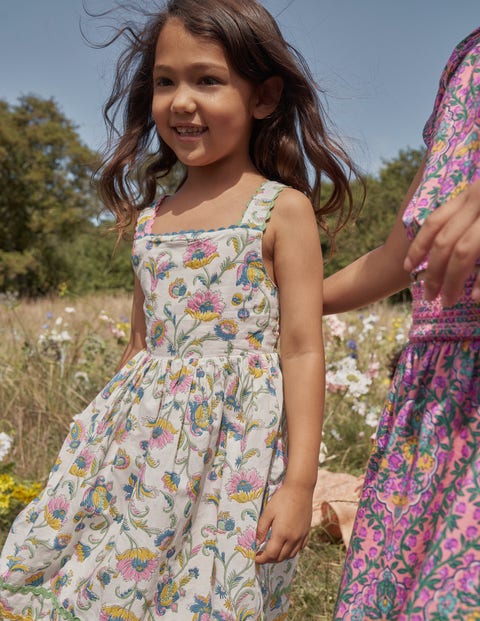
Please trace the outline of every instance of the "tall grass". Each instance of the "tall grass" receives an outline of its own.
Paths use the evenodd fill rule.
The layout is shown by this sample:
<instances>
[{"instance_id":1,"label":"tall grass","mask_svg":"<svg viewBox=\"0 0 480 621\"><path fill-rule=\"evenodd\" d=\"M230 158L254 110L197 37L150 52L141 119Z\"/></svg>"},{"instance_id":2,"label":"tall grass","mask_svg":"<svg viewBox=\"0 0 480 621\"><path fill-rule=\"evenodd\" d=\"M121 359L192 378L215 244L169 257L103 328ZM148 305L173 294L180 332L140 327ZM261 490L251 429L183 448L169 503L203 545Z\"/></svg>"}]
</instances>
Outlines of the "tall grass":
<instances>
[{"instance_id":1,"label":"tall grass","mask_svg":"<svg viewBox=\"0 0 480 621\"><path fill-rule=\"evenodd\" d=\"M5 298L0 302L0 431L12 435L14 442L9 457L14 463L15 476L23 480L44 481L53 464L73 416L84 408L112 376L127 340L131 298L126 294L96 295L74 300L60 297L31 302ZM325 332L327 367L327 394L322 467L357 474L364 472L376 423L389 383L390 359L405 339L407 328L407 309L383 304L366 309L361 313L351 313L325 319ZM330 541L319 527L312 531L310 542L300 560L292 595L291 621L328 621L331 617L345 551L342 543ZM1 531L4 520L0 522L0 545L5 536L5 528Z\"/></svg>"}]
</instances>

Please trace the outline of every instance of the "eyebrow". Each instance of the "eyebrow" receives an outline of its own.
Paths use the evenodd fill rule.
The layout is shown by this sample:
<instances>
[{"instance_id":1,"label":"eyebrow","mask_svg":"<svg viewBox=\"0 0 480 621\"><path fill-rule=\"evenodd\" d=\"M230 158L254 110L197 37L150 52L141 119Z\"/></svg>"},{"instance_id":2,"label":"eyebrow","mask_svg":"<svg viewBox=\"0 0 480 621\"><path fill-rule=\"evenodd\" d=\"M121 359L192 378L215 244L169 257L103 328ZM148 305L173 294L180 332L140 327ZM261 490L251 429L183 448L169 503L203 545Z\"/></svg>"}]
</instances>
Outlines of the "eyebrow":
<instances>
[{"instance_id":1,"label":"eyebrow","mask_svg":"<svg viewBox=\"0 0 480 621\"><path fill-rule=\"evenodd\" d=\"M192 63L190 66L191 69L202 71L207 71L216 70L227 71L228 69L223 65L212 63L197 62L199 63ZM168 65L160 64L156 64L153 69L156 72L167 71L171 71L175 69Z\"/></svg>"}]
</instances>

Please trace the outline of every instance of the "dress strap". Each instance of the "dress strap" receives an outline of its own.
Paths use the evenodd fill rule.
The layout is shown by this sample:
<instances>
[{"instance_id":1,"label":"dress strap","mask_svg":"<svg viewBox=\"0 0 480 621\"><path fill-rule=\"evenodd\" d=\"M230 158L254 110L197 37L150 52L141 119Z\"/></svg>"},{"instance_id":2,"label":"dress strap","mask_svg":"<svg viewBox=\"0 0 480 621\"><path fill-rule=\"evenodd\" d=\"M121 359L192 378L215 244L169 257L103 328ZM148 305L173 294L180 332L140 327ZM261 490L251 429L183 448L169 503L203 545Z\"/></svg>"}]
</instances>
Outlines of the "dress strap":
<instances>
[{"instance_id":1,"label":"dress strap","mask_svg":"<svg viewBox=\"0 0 480 621\"><path fill-rule=\"evenodd\" d=\"M159 200L155 201L152 205L141 210L138 215L136 223L135 230L134 238L142 237L144 235L150 234L158 209L163 199L163 195Z\"/></svg>"},{"instance_id":2,"label":"dress strap","mask_svg":"<svg viewBox=\"0 0 480 621\"><path fill-rule=\"evenodd\" d=\"M242 217L241 224L264 231L277 197L282 190L288 186L276 181L265 181L248 204Z\"/></svg>"}]
</instances>

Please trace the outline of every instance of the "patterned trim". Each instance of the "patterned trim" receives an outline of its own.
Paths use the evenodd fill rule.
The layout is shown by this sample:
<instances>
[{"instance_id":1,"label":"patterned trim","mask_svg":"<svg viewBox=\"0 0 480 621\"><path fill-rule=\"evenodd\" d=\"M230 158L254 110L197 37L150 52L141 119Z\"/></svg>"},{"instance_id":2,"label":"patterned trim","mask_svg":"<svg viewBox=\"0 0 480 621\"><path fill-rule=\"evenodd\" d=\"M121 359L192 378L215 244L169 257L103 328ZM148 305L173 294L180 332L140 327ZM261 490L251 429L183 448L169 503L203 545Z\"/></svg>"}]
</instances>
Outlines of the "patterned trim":
<instances>
[{"instance_id":1,"label":"patterned trim","mask_svg":"<svg viewBox=\"0 0 480 621\"><path fill-rule=\"evenodd\" d=\"M53 607L55 611L59 616L67 621L82 621L81 619L61 606L54 594L43 587L16 586L6 583L0 576L0 587L12 593L32 594L38 596L42 596L46 599L50 599ZM4 615L9 614L14 616L6 617L6 619L17 621L34 621L31 616L17 615L5 610L0 602L0 612Z\"/></svg>"},{"instance_id":2,"label":"patterned trim","mask_svg":"<svg viewBox=\"0 0 480 621\"><path fill-rule=\"evenodd\" d=\"M266 181L261 187L259 191L253 196L246 209L241 221L242 226L247 226L251 228L257 228L264 232L268 222L277 197L280 192L288 186L277 181Z\"/></svg>"}]
</instances>

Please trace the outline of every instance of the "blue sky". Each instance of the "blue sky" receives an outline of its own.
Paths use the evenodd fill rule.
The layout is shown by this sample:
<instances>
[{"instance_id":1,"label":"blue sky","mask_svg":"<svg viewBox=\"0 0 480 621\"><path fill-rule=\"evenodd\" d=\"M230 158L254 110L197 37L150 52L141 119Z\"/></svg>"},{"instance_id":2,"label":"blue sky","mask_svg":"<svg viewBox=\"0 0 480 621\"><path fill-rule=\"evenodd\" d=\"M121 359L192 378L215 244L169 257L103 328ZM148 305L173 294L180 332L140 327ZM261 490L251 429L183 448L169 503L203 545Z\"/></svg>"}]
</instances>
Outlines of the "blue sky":
<instances>
[{"instance_id":1,"label":"blue sky","mask_svg":"<svg viewBox=\"0 0 480 621\"><path fill-rule=\"evenodd\" d=\"M368 172L376 172L382 160L394 158L400 149L420 146L423 125L431 110L441 70L455 44L480 24L480 0L323 0L264 0L265 6L275 15L285 36L306 58L318 83L326 92L328 112L347 148L361 167ZM0 0L0 97L13 104L19 95L29 93L54 98L68 118L76 124L83 140L92 148L99 148L106 139L100 110L108 93L115 50L94 50L81 39L80 22L91 38L101 40L105 33L101 20L92 20L84 14L81 0ZM114 0L86 0L88 7L108 8L114 6Z\"/></svg>"}]
</instances>

